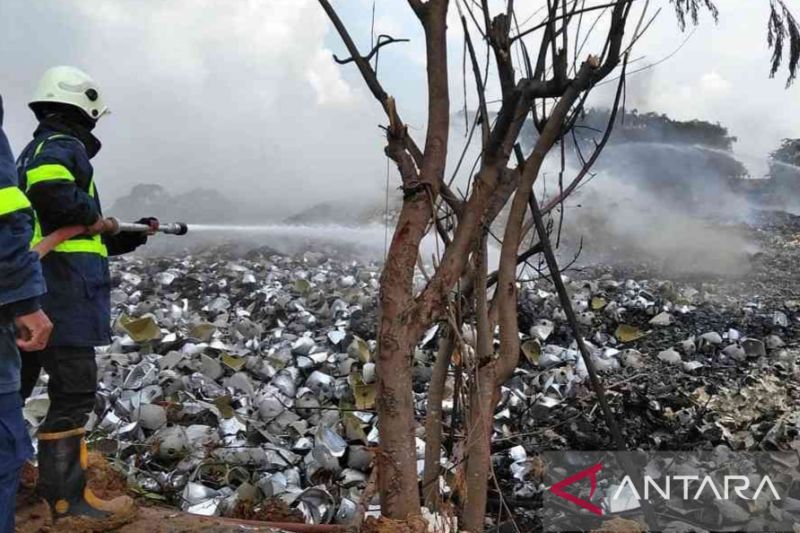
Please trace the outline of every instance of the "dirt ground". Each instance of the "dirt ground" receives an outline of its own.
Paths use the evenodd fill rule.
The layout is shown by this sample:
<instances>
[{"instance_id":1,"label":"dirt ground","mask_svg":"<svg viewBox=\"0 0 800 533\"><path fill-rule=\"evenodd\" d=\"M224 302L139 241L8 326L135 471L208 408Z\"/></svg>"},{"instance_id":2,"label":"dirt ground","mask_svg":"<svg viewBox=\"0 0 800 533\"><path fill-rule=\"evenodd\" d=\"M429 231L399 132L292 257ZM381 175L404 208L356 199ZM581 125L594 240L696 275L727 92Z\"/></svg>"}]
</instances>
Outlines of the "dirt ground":
<instances>
[{"instance_id":1,"label":"dirt ground","mask_svg":"<svg viewBox=\"0 0 800 533\"><path fill-rule=\"evenodd\" d=\"M364 524L362 529L362 533L425 533L427 530L427 525L421 518L417 521L410 520L408 521L401 521L393 520L383 517L377 519L370 516Z\"/></svg>"},{"instance_id":2,"label":"dirt ground","mask_svg":"<svg viewBox=\"0 0 800 533\"><path fill-rule=\"evenodd\" d=\"M91 527L79 521L60 521L57 525L53 524L46 504L37 498L34 493L38 472L33 468L25 468L17 501L16 530L20 533L53 533L68 530L72 533L86 533L98 531L116 531L120 533L178 533L189 532L222 533L247 531L261 533L281 533L281 530L261 526L251 523L245 525L229 519L209 518L183 513L173 509L150 506L149 502L137 501L138 511L133 519L127 519L125 524L119 525L114 524L97 527ZM95 494L104 499L110 499L127 494L127 486L124 477L112 468L102 455L90 452L89 458L88 483ZM293 517L285 515L278 517L270 516L271 520L290 521ZM245 518L262 519L269 518L263 513Z\"/></svg>"},{"instance_id":3,"label":"dirt ground","mask_svg":"<svg viewBox=\"0 0 800 533\"><path fill-rule=\"evenodd\" d=\"M129 523L112 530L121 533L180 533L197 531L208 533L229 533L246 531L260 533L282 533L281 530L251 525L244 526L217 518L207 518L178 512L173 509L150 507L141 507L138 512L136 518ZM36 532L47 533L54 533L65 530L61 521L56 527L51 524L45 503L39 503L34 506L27 506L17 511L17 532L22 533ZM79 525L69 523L69 530L73 533L88 533L95 530L88 528L81 529Z\"/></svg>"}]
</instances>

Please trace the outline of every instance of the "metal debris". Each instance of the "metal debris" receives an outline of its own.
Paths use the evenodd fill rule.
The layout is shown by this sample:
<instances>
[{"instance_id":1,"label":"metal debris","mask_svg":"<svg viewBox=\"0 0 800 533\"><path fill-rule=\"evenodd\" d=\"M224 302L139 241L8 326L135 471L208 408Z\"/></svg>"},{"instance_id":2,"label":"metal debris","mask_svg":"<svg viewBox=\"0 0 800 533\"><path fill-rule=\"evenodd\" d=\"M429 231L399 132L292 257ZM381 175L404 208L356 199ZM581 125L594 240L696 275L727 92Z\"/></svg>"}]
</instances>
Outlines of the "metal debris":
<instances>
[{"instance_id":1,"label":"metal debris","mask_svg":"<svg viewBox=\"0 0 800 533\"><path fill-rule=\"evenodd\" d=\"M89 428L95 437L114 441L116 455L131 481L192 513L224 514L236 499L280 498L314 523L351 523L367 483L377 444L375 336L378 266L314 256L295 258L273 255L243 259L210 253L207 257L186 256L170 260L168 270L137 256L113 261L115 330L114 343L98 352L100 398ZM606 278L567 281L594 362L606 383L626 435L638 446L655 448L696 438L737 449L765 446L785 447L800 426L789 391L796 391L796 341L775 308L731 304L732 311L721 318L704 307L708 291L651 280ZM509 443L496 451L497 476L517 498L532 498L541 493L534 450L545 448L599 449L607 444L598 433L594 399L587 386L587 372L548 280L521 283L519 314L523 359L513 377L503 388L493 425L498 442ZM441 327L428 329L414 354L417 418L424 416L427 385ZM32 426L41 422L47 397L35 394L23 411ZM443 408L448 420L453 410L453 381ZM778 369L779 377L770 379L759 372L761 368ZM782 309L789 325L796 324L795 310ZM443 493L454 490L447 475L440 480ZM419 459L424 455L424 433L417 434ZM474 342L474 327L463 331L464 343ZM444 469L453 474L457 467L444 461Z\"/></svg>"}]
</instances>

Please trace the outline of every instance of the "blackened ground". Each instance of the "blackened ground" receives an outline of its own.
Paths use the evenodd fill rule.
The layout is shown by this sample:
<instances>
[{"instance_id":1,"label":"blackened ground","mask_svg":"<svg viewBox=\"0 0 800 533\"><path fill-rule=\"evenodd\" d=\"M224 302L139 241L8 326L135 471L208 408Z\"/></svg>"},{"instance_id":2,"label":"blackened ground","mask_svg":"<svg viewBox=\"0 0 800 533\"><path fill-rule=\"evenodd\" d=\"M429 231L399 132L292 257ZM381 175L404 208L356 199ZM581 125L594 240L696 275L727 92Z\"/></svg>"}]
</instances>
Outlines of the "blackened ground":
<instances>
[{"instance_id":1,"label":"blackened ground","mask_svg":"<svg viewBox=\"0 0 800 533\"><path fill-rule=\"evenodd\" d=\"M740 277L683 275L670 277L653 264L598 265L567 273L572 279L595 280L605 277L617 280L666 280L656 301L670 299L672 289L691 287L698 291L700 304L688 314L673 313L675 322L665 328L647 324L653 315L633 310L625 314L624 322L647 332L644 337L618 347L638 349L644 356L644 368L624 368L602 376L612 408L630 449L655 450L709 450L720 445L735 449L766 450L800 448L799 426L791 413L800 410L800 373L797 368L800 334L800 217L785 213L760 213L752 224L742 228L760 248L750 259L747 273ZM549 450L600 450L613 448L610 434L588 383L556 407L528 422L524 433L493 443L495 471L503 492L492 491L490 502L495 518L506 515L505 508L511 508L519 531L542 530L539 515L542 495L526 493L524 485L513 478L506 450L517 445L524 446L529 456ZM655 355L694 336L709 332L725 333L732 328L745 336L762 339L775 334L786 344L782 350L771 350L767 356L739 362L719 360L719 348L710 346L682 359L700 361L704 367L691 371L660 361ZM539 317L535 304L523 301L520 306L520 329L524 334ZM611 335L619 324L600 313L584 334L591 335L598 331ZM567 346L572 340L572 334L562 325L547 342ZM740 390L749 390L748 402L731 401ZM776 312L786 315L788 326L774 319ZM511 522L505 522L506 531L517 531ZM527 371L536 372L536 367L526 364Z\"/></svg>"}]
</instances>

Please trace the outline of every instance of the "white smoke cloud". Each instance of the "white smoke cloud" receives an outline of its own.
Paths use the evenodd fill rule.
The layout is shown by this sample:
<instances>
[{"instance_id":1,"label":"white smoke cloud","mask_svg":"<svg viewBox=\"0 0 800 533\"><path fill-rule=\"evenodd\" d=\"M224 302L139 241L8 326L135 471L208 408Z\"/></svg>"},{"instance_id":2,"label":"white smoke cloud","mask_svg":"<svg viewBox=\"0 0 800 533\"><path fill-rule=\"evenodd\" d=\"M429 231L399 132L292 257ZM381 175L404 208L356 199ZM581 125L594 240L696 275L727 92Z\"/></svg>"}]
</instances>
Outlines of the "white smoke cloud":
<instances>
[{"instance_id":1,"label":"white smoke cloud","mask_svg":"<svg viewBox=\"0 0 800 533\"><path fill-rule=\"evenodd\" d=\"M4 3L0 31L2 82L0 89L6 99L7 128L18 151L27 142L36 122L24 105L43 69L56 64L75 64L92 74L105 90L112 114L98 125L97 132L105 147L95 161L98 186L107 206L137 183L158 183L175 192L198 187L217 188L229 195L263 203L266 215L283 215L326 198L377 193L383 186L381 170L386 169L377 125L383 121L379 107L360 85L345 78L350 68L335 64L325 43L329 22L315 0L238 0L230 3L213 0L70 0L62 2L12 0Z\"/></svg>"}]
</instances>

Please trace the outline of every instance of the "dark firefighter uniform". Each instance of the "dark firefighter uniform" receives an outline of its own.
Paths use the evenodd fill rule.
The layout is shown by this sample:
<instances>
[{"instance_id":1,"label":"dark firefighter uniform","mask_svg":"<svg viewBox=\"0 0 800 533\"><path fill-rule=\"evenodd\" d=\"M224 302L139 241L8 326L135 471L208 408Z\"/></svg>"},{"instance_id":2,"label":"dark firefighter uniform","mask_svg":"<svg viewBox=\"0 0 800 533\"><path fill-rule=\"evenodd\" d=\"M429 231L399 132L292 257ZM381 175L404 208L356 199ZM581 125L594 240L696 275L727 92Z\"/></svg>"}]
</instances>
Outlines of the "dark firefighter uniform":
<instances>
[{"instance_id":1,"label":"dark firefighter uniform","mask_svg":"<svg viewBox=\"0 0 800 533\"><path fill-rule=\"evenodd\" d=\"M48 392L51 402L48 414L40 429L46 432L71 430L85 425L94 406L97 375L94 347L110 344L110 279L107 257L132 251L147 239L144 234L121 234L112 237L80 235L60 244L41 261L48 292L43 298L43 307L54 325L49 348L25 360L22 369L22 396L29 396L43 366L49 375ZM35 210L33 245L51 232L62 227L77 225L90 226L103 216L90 160L100 150L100 143L87 129L50 116L41 121L32 141L21 153L17 165L20 187L27 195Z\"/></svg>"},{"instance_id":2,"label":"dark firefighter uniform","mask_svg":"<svg viewBox=\"0 0 800 533\"><path fill-rule=\"evenodd\" d=\"M15 501L20 469L25 461L33 455L33 449L23 419L19 395L20 385L20 354L17 347L14 318L34 312L40 308L39 298L45 291L38 255L30 250L29 244L32 234L32 211L29 201L17 186L17 175L14 168L14 161L7 139L2 129L3 109L0 99L0 532L14 532Z\"/></svg>"},{"instance_id":3,"label":"dark firefighter uniform","mask_svg":"<svg viewBox=\"0 0 800 533\"><path fill-rule=\"evenodd\" d=\"M49 292L42 298L42 305L54 326L48 347L23 359L21 392L24 398L30 395L43 366L49 376L48 389L50 408L38 431L38 492L48 503L55 520L75 516L95 522L92 528L113 529L111 522L128 520L135 508L132 500L126 496L104 501L92 493L86 483L87 455L84 427L95 404L97 370L94 347L110 343L110 280L107 257L131 251L147 240L145 234L128 234L109 237L88 235L88 231L58 245L40 261ZM57 229L77 225L98 230L103 226L102 211L90 161L100 150L100 143L92 133L97 122L108 110L98 86L86 73L74 67L60 66L46 70L29 105L39 121L34 137L17 159L18 184L34 207L33 246Z\"/></svg>"}]
</instances>

